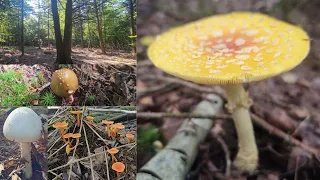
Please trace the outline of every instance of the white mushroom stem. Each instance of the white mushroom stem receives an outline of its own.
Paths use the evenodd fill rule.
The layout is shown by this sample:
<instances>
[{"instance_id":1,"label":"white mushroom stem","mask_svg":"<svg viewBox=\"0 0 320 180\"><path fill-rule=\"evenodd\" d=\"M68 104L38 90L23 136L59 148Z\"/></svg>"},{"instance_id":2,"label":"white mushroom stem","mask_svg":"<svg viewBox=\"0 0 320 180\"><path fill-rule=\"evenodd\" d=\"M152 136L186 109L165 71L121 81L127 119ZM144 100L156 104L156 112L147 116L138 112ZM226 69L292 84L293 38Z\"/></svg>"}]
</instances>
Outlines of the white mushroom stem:
<instances>
[{"instance_id":1,"label":"white mushroom stem","mask_svg":"<svg viewBox=\"0 0 320 180\"><path fill-rule=\"evenodd\" d=\"M225 89L228 101L227 107L231 114L234 121L235 126L238 138L238 144L239 148L238 153L234 162L234 166L240 171L251 172L255 171L258 165L258 152L254 134L253 127L249 112L249 108L252 103L251 99L249 99L248 94L243 87L242 84L235 84L233 85L225 85Z\"/></svg>"},{"instance_id":2,"label":"white mushroom stem","mask_svg":"<svg viewBox=\"0 0 320 180\"><path fill-rule=\"evenodd\" d=\"M21 152L21 157L25 159L28 162L26 162L24 170L23 169L26 178L29 179L32 177L32 169L31 152L31 144L28 142L22 142L21 144L20 142Z\"/></svg>"}]
</instances>

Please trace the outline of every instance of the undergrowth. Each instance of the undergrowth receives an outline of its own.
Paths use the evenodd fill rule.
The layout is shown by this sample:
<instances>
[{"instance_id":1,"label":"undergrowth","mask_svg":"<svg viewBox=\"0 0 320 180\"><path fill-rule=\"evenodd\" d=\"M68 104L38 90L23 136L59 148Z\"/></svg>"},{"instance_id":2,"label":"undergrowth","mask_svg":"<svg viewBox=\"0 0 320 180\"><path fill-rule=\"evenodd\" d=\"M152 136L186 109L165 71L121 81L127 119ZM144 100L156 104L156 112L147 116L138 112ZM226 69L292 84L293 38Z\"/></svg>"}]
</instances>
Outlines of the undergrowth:
<instances>
[{"instance_id":1,"label":"undergrowth","mask_svg":"<svg viewBox=\"0 0 320 180\"><path fill-rule=\"evenodd\" d=\"M1 106L18 106L29 105L31 101L35 99L37 95L33 94L30 94L29 89L26 84L21 74L17 73L12 70L8 70L8 71L1 73L0 74L0 85L1 83L0 92L0 102Z\"/></svg>"},{"instance_id":2,"label":"undergrowth","mask_svg":"<svg viewBox=\"0 0 320 180\"><path fill-rule=\"evenodd\" d=\"M51 106L56 104L56 99L54 95L50 92L45 93L45 94L40 97L40 95L35 93L32 93L30 87L28 87L28 83L24 81L23 75L12 70L8 70L8 71L0 73L0 106L25 106L32 105L32 101L40 99L40 104L38 105L45 106ZM32 87L37 88L41 87L46 81L42 74L43 73L37 73L38 78L34 77L33 76L30 80L30 84Z\"/></svg>"}]
</instances>

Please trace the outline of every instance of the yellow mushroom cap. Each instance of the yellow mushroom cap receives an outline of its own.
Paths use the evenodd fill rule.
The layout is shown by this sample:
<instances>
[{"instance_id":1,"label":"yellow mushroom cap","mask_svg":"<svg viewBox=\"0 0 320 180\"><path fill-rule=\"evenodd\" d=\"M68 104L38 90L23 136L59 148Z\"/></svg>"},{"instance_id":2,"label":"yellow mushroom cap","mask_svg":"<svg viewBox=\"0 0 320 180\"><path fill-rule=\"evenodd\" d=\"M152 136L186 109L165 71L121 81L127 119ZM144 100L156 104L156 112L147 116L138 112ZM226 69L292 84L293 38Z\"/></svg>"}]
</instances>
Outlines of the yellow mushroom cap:
<instances>
[{"instance_id":1,"label":"yellow mushroom cap","mask_svg":"<svg viewBox=\"0 0 320 180\"><path fill-rule=\"evenodd\" d=\"M212 16L174 28L158 36L148 50L148 55L155 66L172 75L201 84L236 84L262 80L292 69L300 63L308 54L310 47L308 35L301 28L276 19L260 13L242 12L236 12L227 14Z\"/></svg>"},{"instance_id":2,"label":"yellow mushroom cap","mask_svg":"<svg viewBox=\"0 0 320 180\"><path fill-rule=\"evenodd\" d=\"M75 92L78 88L78 79L75 73L71 70L66 68L62 68L62 69L57 70L53 73L50 86L53 92L58 96L62 97L66 97L71 95L75 93Z\"/></svg>"},{"instance_id":3,"label":"yellow mushroom cap","mask_svg":"<svg viewBox=\"0 0 320 180\"><path fill-rule=\"evenodd\" d=\"M68 123L64 122L55 122L57 123L53 124L53 127L59 129L65 129L68 125Z\"/></svg>"},{"instance_id":4,"label":"yellow mushroom cap","mask_svg":"<svg viewBox=\"0 0 320 180\"><path fill-rule=\"evenodd\" d=\"M123 172L125 168L125 165L124 164L120 162L117 162L112 165L112 169L116 171L117 172Z\"/></svg>"}]
</instances>

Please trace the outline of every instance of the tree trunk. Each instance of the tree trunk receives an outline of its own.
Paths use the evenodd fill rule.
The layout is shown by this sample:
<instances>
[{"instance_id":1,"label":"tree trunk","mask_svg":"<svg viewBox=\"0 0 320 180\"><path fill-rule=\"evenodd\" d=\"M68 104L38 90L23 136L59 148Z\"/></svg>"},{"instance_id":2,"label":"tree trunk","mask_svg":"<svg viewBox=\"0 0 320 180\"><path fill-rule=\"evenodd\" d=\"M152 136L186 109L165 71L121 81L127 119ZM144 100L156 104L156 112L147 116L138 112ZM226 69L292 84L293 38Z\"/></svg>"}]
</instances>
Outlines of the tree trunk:
<instances>
[{"instance_id":1,"label":"tree trunk","mask_svg":"<svg viewBox=\"0 0 320 180\"><path fill-rule=\"evenodd\" d=\"M84 44L83 41L84 43L84 39L83 35L84 37L83 30L83 21L82 17L80 17L80 36L81 36L80 39L80 44L82 48L84 48ZM80 16L82 15L81 10L81 8L79 8L79 16Z\"/></svg>"},{"instance_id":2,"label":"tree trunk","mask_svg":"<svg viewBox=\"0 0 320 180\"><path fill-rule=\"evenodd\" d=\"M133 36L137 33L135 33L135 29L134 24L135 26L134 19L134 11L133 0L129 0L129 5L130 21L130 26L131 26L130 30L131 36ZM136 53L136 48L135 39L137 38L131 38L132 45L132 49L133 53Z\"/></svg>"},{"instance_id":3,"label":"tree trunk","mask_svg":"<svg viewBox=\"0 0 320 180\"><path fill-rule=\"evenodd\" d=\"M48 25L47 30L48 28L47 35L48 39L47 40L49 51L50 49L50 15L49 6L48 9Z\"/></svg>"},{"instance_id":4,"label":"tree trunk","mask_svg":"<svg viewBox=\"0 0 320 180\"><path fill-rule=\"evenodd\" d=\"M41 18L40 14L41 16L40 11L40 7L41 9L40 4L40 0L38 0L38 12L39 10L38 15L38 48L41 49L41 45L40 34L40 27L41 23L40 22Z\"/></svg>"},{"instance_id":5,"label":"tree trunk","mask_svg":"<svg viewBox=\"0 0 320 180\"><path fill-rule=\"evenodd\" d=\"M72 33L72 0L67 0L66 8L65 19L65 24L64 35L63 44L64 50L63 48L64 54L63 52L64 56L65 62L62 63L65 64L70 64L72 63L71 56L71 51Z\"/></svg>"},{"instance_id":6,"label":"tree trunk","mask_svg":"<svg viewBox=\"0 0 320 180\"><path fill-rule=\"evenodd\" d=\"M21 56L24 56L24 0L21 0L21 35L20 33L21 37L21 43L20 41L21 45L20 43L21 53L22 53Z\"/></svg>"},{"instance_id":7,"label":"tree trunk","mask_svg":"<svg viewBox=\"0 0 320 180\"><path fill-rule=\"evenodd\" d=\"M97 5L97 1L95 0L94 0L95 12L97 23L98 33L99 37L100 47L102 51L103 54L106 54L105 47L102 34L102 28L100 22L101 24L99 17L98 9Z\"/></svg>"},{"instance_id":8,"label":"tree trunk","mask_svg":"<svg viewBox=\"0 0 320 180\"><path fill-rule=\"evenodd\" d=\"M52 10L54 25L55 37L56 41L57 57L56 62L59 64L70 64L72 63L71 56L71 50L72 30L72 0L67 0L65 18L65 20L64 39L62 40L60 25L59 16L57 5L57 0L51 0L52 6Z\"/></svg>"},{"instance_id":9,"label":"tree trunk","mask_svg":"<svg viewBox=\"0 0 320 180\"><path fill-rule=\"evenodd\" d=\"M54 24L54 28L56 44L57 57L56 62L60 64L60 62L63 62L63 51L62 53L63 46L61 32L60 27L60 23L58 10L57 5L57 0L51 0L52 8L52 13Z\"/></svg>"}]
</instances>

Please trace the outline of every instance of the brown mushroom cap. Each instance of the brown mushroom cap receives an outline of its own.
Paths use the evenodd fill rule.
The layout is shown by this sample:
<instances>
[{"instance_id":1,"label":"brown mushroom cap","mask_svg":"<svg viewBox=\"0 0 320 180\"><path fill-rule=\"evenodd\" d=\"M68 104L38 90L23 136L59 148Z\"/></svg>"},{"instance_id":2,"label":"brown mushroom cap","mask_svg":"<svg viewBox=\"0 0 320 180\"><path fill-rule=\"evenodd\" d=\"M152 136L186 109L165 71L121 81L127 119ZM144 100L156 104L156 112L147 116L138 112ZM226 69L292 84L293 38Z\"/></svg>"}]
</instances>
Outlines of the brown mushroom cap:
<instances>
[{"instance_id":1,"label":"brown mushroom cap","mask_svg":"<svg viewBox=\"0 0 320 180\"><path fill-rule=\"evenodd\" d=\"M66 97L71 95L75 93L75 92L78 88L78 79L76 75L73 71L69 69L64 68L62 69L57 70L53 73L50 86L53 92L58 96L62 97Z\"/></svg>"},{"instance_id":2,"label":"brown mushroom cap","mask_svg":"<svg viewBox=\"0 0 320 180\"><path fill-rule=\"evenodd\" d=\"M125 165L124 164L120 162L117 162L112 165L112 169L116 171L117 172L123 172L125 168Z\"/></svg>"},{"instance_id":3,"label":"brown mushroom cap","mask_svg":"<svg viewBox=\"0 0 320 180\"><path fill-rule=\"evenodd\" d=\"M119 152L120 151L116 148L110 148L112 149L108 149L107 152L111 154L115 154Z\"/></svg>"}]
</instances>

